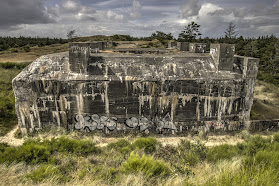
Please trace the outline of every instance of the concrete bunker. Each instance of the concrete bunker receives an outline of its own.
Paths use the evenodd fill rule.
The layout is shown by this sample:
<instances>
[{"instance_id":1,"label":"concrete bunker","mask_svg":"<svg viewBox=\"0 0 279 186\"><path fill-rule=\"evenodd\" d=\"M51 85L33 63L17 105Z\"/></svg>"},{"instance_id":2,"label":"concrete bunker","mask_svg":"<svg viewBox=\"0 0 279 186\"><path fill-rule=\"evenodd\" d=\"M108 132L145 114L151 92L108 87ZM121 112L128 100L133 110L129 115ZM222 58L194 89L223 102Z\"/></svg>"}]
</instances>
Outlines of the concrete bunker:
<instances>
[{"instance_id":1,"label":"concrete bunker","mask_svg":"<svg viewBox=\"0 0 279 186\"><path fill-rule=\"evenodd\" d=\"M37 59L22 71L12 82L16 100L16 112L18 117L20 130L24 133L32 132L52 126L62 127L68 130L74 130L116 132L130 131L129 130L160 133L168 132L173 133L182 133L189 130L236 130L248 127L259 60L254 58L239 56L235 55L235 46L228 44L210 44L210 53L205 50L205 44L183 44L181 51L176 48L164 49L109 49L107 43L69 43L69 52L46 55ZM186 47L190 51L184 51Z\"/></svg>"}]
</instances>

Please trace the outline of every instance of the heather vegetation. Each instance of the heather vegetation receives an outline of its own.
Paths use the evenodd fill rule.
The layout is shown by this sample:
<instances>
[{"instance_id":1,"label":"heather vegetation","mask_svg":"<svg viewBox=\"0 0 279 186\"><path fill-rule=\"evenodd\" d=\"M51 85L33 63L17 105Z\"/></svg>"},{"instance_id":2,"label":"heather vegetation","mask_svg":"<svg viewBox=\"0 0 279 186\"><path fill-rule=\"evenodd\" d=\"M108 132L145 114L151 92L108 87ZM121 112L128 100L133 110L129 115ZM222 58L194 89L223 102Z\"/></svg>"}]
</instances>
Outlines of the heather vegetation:
<instances>
[{"instance_id":1,"label":"heather vegetation","mask_svg":"<svg viewBox=\"0 0 279 186\"><path fill-rule=\"evenodd\" d=\"M0 144L0 173L3 183L8 184L41 184L46 183L54 185L59 185L63 184L70 185L74 184L81 185L86 184L115 185L156 185L164 183L167 185L276 185L279 180L278 173L279 137L279 133L274 133L273 136L265 137L248 135L243 135L244 141L235 145L224 144L211 147L207 147L198 138L193 143L183 139L176 145L163 145L154 138L137 138L131 142L126 139L120 139L105 146L99 146L90 140L68 138L64 136L50 139L30 139L25 141L23 145L17 147L13 147L6 144ZM9 178L17 175L16 181L12 182Z\"/></svg>"}]
</instances>

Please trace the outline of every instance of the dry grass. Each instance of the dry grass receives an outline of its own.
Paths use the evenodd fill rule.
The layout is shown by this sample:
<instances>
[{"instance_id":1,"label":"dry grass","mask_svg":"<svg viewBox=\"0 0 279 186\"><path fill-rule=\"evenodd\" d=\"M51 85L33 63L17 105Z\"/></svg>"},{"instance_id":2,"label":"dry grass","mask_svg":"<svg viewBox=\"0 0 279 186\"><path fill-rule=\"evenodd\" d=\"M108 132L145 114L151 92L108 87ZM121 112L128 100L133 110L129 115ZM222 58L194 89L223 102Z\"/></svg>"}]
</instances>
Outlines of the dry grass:
<instances>
[{"instance_id":1,"label":"dry grass","mask_svg":"<svg viewBox=\"0 0 279 186\"><path fill-rule=\"evenodd\" d=\"M68 45L67 43L65 44L55 44L47 46L41 47L31 47L31 51L30 52L26 52L20 51L22 52L13 53L9 51L5 51L0 53L0 62L31 62L43 55L61 52L64 52L68 50Z\"/></svg>"},{"instance_id":2,"label":"dry grass","mask_svg":"<svg viewBox=\"0 0 279 186\"><path fill-rule=\"evenodd\" d=\"M254 100L251 113L252 113L252 119L265 120L274 119L278 119L279 117L279 88L276 86L272 84L261 81L257 81L255 88L254 96Z\"/></svg>"},{"instance_id":3,"label":"dry grass","mask_svg":"<svg viewBox=\"0 0 279 186\"><path fill-rule=\"evenodd\" d=\"M275 106L279 106L279 87L276 86L272 84L261 81L257 81L255 88L254 98L270 104Z\"/></svg>"}]
</instances>

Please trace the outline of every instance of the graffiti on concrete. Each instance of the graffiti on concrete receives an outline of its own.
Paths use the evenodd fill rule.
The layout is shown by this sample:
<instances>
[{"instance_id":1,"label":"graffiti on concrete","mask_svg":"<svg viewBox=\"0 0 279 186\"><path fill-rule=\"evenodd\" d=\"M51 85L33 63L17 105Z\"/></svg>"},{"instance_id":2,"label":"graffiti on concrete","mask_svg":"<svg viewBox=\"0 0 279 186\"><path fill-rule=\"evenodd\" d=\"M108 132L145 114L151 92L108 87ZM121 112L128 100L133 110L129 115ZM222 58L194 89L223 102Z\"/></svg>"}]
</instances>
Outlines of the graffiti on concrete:
<instances>
[{"instance_id":1,"label":"graffiti on concrete","mask_svg":"<svg viewBox=\"0 0 279 186\"><path fill-rule=\"evenodd\" d=\"M171 117L169 113L161 120L159 119L155 119L157 120L156 124L157 122L157 131L163 131L161 130L166 129L175 130L173 131L177 132L177 129L175 125L171 119Z\"/></svg>"},{"instance_id":2,"label":"graffiti on concrete","mask_svg":"<svg viewBox=\"0 0 279 186\"><path fill-rule=\"evenodd\" d=\"M100 116L96 114L91 115L85 114L86 115L77 114L75 117L75 123L74 128L77 130L89 130L87 131L102 130L106 128L107 128L111 131L113 131L117 126L117 120L119 120L115 117L111 117L111 118L104 116ZM177 128L174 123L171 119L169 112L163 119L156 118L154 121L148 119L144 116L138 117L140 118L134 117L133 117L126 119L125 124L128 128L134 129L138 129L142 132L143 131L145 131L150 128L156 124L156 130L160 132L161 131L165 129L168 129L177 132Z\"/></svg>"},{"instance_id":3,"label":"graffiti on concrete","mask_svg":"<svg viewBox=\"0 0 279 186\"><path fill-rule=\"evenodd\" d=\"M82 129L86 129L92 131L97 130L95 129L101 130L105 128L105 127L109 129L109 130L113 130L116 128L116 124L117 118L115 117L107 118L109 117L103 116L100 117L96 114L82 116L84 115L77 114L75 117L75 121L76 121L75 125L75 129L79 130Z\"/></svg>"},{"instance_id":4,"label":"graffiti on concrete","mask_svg":"<svg viewBox=\"0 0 279 186\"><path fill-rule=\"evenodd\" d=\"M225 126L224 122L220 121L205 121L205 127L208 129L215 129L213 130L224 129L225 127Z\"/></svg>"}]
</instances>

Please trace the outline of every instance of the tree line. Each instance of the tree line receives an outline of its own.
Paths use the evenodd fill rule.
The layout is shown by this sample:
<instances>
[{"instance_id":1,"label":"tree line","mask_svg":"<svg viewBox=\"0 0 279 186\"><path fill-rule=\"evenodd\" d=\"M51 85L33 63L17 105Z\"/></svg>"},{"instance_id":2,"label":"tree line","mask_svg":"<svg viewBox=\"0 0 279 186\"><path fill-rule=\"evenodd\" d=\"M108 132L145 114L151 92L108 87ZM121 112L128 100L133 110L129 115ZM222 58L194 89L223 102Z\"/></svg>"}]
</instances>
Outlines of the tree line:
<instances>
[{"instance_id":1,"label":"tree line","mask_svg":"<svg viewBox=\"0 0 279 186\"><path fill-rule=\"evenodd\" d=\"M271 36L249 37L238 36L235 24L229 22L228 28L224 32L224 36L217 38L202 37L202 35L199 30L201 26L194 22L190 22L192 23L187 24L176 39L171 33L166 33L162 31L157 31L153 32L150 36L146 37L136 37L128 35L121 35L117 34L110 36L102 36L102 35L94 37L96 40L119 41L137 41L141 40L146 41L158 40L160 42L165 46L167 46L167 42L171 40L183 42L189 42L208 43L206 44L215 43L227 43L236 45L236 54L251 57L255 57L260 59L260 69L258 78L270 82L279 86L279 40L276 36L272 35ZM76 35L76 31L72 30L67 33L68 39L56 38L52 38L44 37L46 38L32 37L0 37L0 51L15 49L21 47L28 53L29 47L36 46L40 47L53 44L61 44L78 39Z\"/></svg>"},{"instance_id":2,"label":"tree line","mask_svg":"<svg viewBox=\"0 0 279 186\"><path fill-rule=\"evenodd\" d=\"M22 36L18 37L0 37L0 51L9 50L7 49L16 48L27 46L31 46L30 47L34 46L38 46L40 47L53 44L63 44L68 42L68 40L60 38L54 38L42 37L44 38L36 37L25 37Z\"/></svg>"}]
</instances>

